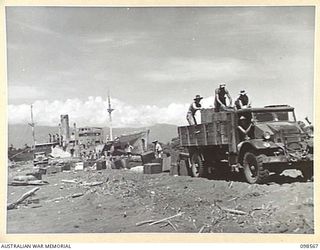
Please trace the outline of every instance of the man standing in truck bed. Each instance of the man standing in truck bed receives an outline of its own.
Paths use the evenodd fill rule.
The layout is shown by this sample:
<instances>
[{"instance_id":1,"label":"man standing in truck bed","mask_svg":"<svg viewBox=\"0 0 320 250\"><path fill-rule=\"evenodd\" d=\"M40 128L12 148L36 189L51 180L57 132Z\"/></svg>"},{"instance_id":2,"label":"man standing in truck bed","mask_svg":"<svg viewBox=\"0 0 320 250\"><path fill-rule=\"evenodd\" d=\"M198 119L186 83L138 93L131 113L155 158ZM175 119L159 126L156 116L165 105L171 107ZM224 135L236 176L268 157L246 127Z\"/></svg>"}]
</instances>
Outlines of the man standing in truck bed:
<instances>
[{"instance_id":1,"label":"man standing in truck bed","mask_svg":"<svg viewBox=\"0 0 320 250\"><path fill-rule=\"evenodd\" d=\"M215 91L215 99L214 103L215 107L215 111L217 112L221 111L226 110L227 107L226 102L226 97L228 97L231 106L232 104L232 99L227 89L225 88L226 84L224 83L220 83L218 88Z\"/></svg>"},{"instance_id":2,"label":"man standing in truck bed","mask_svg":"<svg viewBox=\"0 0 320 250\"><path fill-rule=\"evenodd\" d=\"M204 98L199 95L196 95L196 98L195 96L194 101L189 107L186 118L190 126L191 125L196 125L197 123L196 119L195 118L195 114L197 110L201 110L201 106L200 101Z\"/></svg>"}]
</instances>

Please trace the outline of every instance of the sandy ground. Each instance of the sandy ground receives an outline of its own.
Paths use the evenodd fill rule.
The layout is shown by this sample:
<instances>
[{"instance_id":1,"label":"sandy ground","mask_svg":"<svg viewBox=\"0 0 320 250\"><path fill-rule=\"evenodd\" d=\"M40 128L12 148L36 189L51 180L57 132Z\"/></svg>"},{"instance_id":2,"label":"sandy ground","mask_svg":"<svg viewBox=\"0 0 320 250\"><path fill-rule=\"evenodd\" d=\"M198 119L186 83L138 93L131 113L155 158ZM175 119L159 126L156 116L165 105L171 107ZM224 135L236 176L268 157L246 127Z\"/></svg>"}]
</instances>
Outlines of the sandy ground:
<instances>
[{"instance_id":1,"label":"sandy ground","mask_svg":"<svg viewBox=\"0 0 320 250\"><path fill-rule=\"evenodd\" d=\"M39 191L25 202L14 209L7 211L7 233L105 233L128 232L172 232L235 233L285 233L308 234L314 233L314 217L313 182L303 182L296 173L285 176L271 177L269 184L259 185L236 181L214 180L184 176L171 176L167 173L148 175L123 169L119 170L112 169L99 171L62 172L50 175L44 175L43 180L49 181L48 185L41 186ZM13 202L26 192L35 186L8 186L8 203ZM16 175L21 175L29 170L32 165L26 166L9 170L9 179ZM164 222L152 225L148 223L141 225L136 224L147 220L155 221L172 216L177 214L181 215ZM83 184L101 181L101 185L89 187ZM76 184L62 182L62 180L77 180ZM71 198L75 194L83 194L82 196Z\"/></svg>"}]
</instances>

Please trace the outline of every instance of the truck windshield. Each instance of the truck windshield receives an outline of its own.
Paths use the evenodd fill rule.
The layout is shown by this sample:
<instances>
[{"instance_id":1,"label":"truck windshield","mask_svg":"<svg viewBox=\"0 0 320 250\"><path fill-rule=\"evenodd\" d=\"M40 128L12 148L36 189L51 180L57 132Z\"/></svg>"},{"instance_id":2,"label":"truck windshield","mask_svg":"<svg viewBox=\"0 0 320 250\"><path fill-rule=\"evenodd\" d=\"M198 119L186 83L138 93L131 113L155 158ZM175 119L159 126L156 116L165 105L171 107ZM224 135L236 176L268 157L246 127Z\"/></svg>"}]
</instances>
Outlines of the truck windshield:
<instances>
[{"instance_id":1,"label":"truck windshield","mask_svg":"<svg viewBox=\"0 0 320 250\"><path fill-rule=\"evenodd\" d=\"M255 112L253 113L253 117L254 121L259 122L263 122L280 121L284 121L295 122L295 119L293 111L277 111L273 112Z\"/></svg>"}]
</instances>

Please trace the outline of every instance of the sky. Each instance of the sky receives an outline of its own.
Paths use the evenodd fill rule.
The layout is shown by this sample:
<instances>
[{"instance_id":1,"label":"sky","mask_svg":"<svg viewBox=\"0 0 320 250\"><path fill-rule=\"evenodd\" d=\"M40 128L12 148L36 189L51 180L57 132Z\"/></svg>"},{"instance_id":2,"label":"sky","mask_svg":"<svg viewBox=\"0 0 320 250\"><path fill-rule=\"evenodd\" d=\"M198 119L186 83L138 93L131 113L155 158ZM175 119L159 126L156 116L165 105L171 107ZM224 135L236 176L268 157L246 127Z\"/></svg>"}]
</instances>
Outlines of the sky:
<instances>
[{"instance_id":1,"label":"sky","mask_svg":"<svg viewBox=\"0 0 320 250\"><path fill-rule=\"evenodd\" d=\"M196 94L203 96L203 107L213 106L213 94L219 83L224 82L234 100L243 88L247 91L255 107L273 104L287 104L295 107L297 117L302 120L307 115L313 122L314 62L314 47L315 11L314 7L169 7L165 8L95 7L6 7L8 102L8 124L24 124L30 121L30 105L33 104L35 122L40 125L58 125L60 114L69 114L70 120L80 125L108 126L107 97L109 88L113 109L113 126L118 127L137 127L163 123L186 125L186 111Z\"/></svg>"}]
</instances>

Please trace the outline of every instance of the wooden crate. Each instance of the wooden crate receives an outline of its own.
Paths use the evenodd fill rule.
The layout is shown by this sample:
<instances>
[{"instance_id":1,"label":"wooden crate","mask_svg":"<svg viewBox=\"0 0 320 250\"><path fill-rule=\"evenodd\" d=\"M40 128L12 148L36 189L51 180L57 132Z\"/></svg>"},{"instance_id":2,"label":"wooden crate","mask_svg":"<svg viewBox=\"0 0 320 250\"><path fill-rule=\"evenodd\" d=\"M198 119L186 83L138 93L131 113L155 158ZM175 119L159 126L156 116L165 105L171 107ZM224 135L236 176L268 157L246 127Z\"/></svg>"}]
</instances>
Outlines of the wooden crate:
<instances>
[{"instance_id":1,"label":"wooden crate","mask_svg":"<svg viewBox=\"0 0 320 250\"><path fill-rule=\"evenodd\" d=\"M106 168L106 161L98 161L96 162L97 166L96 164L97 170L107 169Z\"/></svg>"},{"instance_id":2,"label":"wooden crate","mask_svg":"<svg viewBox=\"0 0 320 250\"><path fill-rule=\"evenodd\" d=\"M214 112L214 109L205 109L201 110L201 123L207 123L212 122L213 117L212 119L212 117Z\"/></svg>"},{"instance_id":3,"label":"wooden crate","mask_svg":"<svg viewBox=\"0 0 320 250\"><path fill-rule=\"evenodd\" d=\"M146 163L148 164L144 164L144 166L143 170L144 174L157 174L162 172L162 167L160 163Z\"/></svg>"},{"instance_id":4,"label":"wooden crate","mask_svg":"<svg viewBox=\"0 0 320 250\"><path fill-rule=\"evenodd\" d=\"M172 160L171 162L171 156L167 157L164 157L162 160L162 169L163 173L165 171L170 171L171 165Z\"/></svg>"},{"instance_id":5,"label":"wooden crate","mask_svg":"<svg viewBox=\"0 0 320 250\"><path fill-rule=\"evenodd\" d=\"M153 151L148 151L143 153L142 152L141 157L142 163L144 164L152 162L152 160L156 159L155 158L155 155Z\"/></svg>"},{"instance_id":6,"label":"wooden crate","mask_svg":"<svg viewBox=\"0 0 320 250\"><path fill-rule=\"evenodd\" d=\"M225 121L229 120L229 115L233 112L224 112L226 111L219 112L215 112L213 108L211 109L205 109L201 110L201 123L210 123L214 121Z\"/></svg>"}]
</instances>

